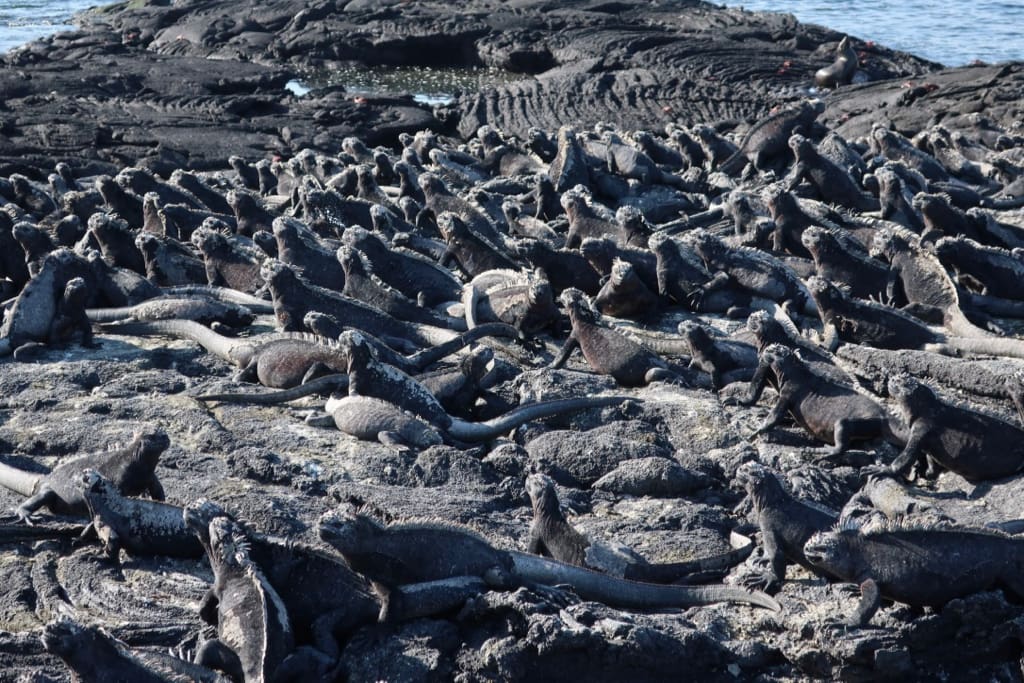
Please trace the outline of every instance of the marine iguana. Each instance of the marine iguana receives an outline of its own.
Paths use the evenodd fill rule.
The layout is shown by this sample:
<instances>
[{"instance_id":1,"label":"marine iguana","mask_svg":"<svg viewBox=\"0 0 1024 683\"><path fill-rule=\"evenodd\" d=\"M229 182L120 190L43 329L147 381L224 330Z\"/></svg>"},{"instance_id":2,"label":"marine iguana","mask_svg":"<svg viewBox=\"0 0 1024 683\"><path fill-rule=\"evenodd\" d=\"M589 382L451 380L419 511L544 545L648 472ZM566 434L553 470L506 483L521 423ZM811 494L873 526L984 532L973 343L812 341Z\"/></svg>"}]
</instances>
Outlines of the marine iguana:
<instances>
[{"instance_id":1,"label":"marine iguana","mask_svg":"<svg viewBox=\"0 0 1024 683\"><path fill-rule=\"evenodd\" d=\"M902 179L898 173L888 166L882 166L874 171L874 175L879 184L880 215L882 219L893 221L914 232L920 234L924 233L924 224L904 192Z\"/></svg>"},{"instance_id":2,"label":"marine iguana","mask_svg":"<svg viewBox=\"0 0 1024 683\"><path fill-rule=\"evenodd\" d=\"M792 301L801 311L813 308L813 303L808 296L805 286L791 269L778 259L759 250L742 247L731 248L719 238L703 229L698 228L688 233L685 239L693 246L709 271L716 272L715 278L701 287L703 291L711 291L727 283L732 283L756 295L779 302Z\"/></svg>"},{"instance_id":3,"label":"marine iguana","mask_svg":"<svg viewBox=\"0 0 1024 683\"><path fill-rule=\"evenodd\" d=\"M277 259L296 269L301 276L312 284L334 291L341 292L346 284L345 272L330 248L320 243L311 243L300 238L300 229L309 231L296 220L280 217L274 219L272 224L273 232L277 247Z\"/></svg>"},{"instance_id":4,"label":"marine iguana","mask_svg":"<svg viewBox=\"0 0 1024 683\"><path fill-rule=\"evenodd\" d=\"M230 214L232 210L223 194L208 184L206 180L192 172L182 169L175 169L170 178L170 182L187 191L193 196L199 199L208 210L223 214Z\"/></svg>"},{"instance_id":5,"label":"marine iguana","mask_svg":"<svg viewBox=\"0 0 1024 683\"><path fill-rule=\"evenodd\" d=\"M286 680L304 667L311 658L311 653L295 651L294 635L285 605L264 574L251 558L244 533L236 524L226 517L217 517L209 523L209 542L206 549L214 574L214 582L211 593L216 599L217 637L203 642L196 652L196 663L225 672L235 680L257 683Z\"/></svg>"},{"instance_id":6,"label":"marine iguana","mask_svg":"<svg viewBox=\"0 0 1024 683\"><path fill-rule=\"evenodd\" d=\"M211 501L200 499L186 505L183 512L183 521L206 549L210 544L210 525L217 517L230 519L244 529L249 555L276 591L285 605L298 642L312 644L316 649L330 657L337 657L344 639L359 627L375 622L381 609L381 602L366 579L353 571L330 549L313 545L291 538L262 534L237 521L225 510ZM203 600L202 617L215 623L218 597L212 587Z\"/></svg>"},{"instance_id":7,"label":"marine iguana","mask_svg":"<svg viewBox=\"0 0 1024 683\"><path fill-rule=\"evenodd\" d=\"M422 347L446 342L458 336L454 331L422 324L402 321L362 302L305 282L289 267L275 260L268 260L263 270L274 304L275 315L281 328L286 331L301 331L304 316L311 311L321 312L343 321L347 326L363 330L376 336L407 341Z\"/></svg>"},{"instance_id":8,"label":"marine iguana","mask_svg":"<svg viewBox=\"0 0 1024 683\"><path fill-rule=\"evenodd\" d=\"M554 481L542 474L531 474L526 479L525 488L530 498L533 515L527 552L538 555L546 555L566 564L584 567L633 581L652 583L689 582L690 575L706 575L712 572L723 572L742 561L750 554L753 545L749 542L740 548L717 556L688 561L652 564L625 546L608 547L603 544L594 544L570 525L560 508Z\"/></svg>"},{"instance_id":9,"label":"marine iguana","mask_svg":"<svg viewBox=\"0 0 1024 683\"><path fill-rule=\"evenodd\" d=\"M145 262L135 244L135 232L131 230L127 222L104 213L96 213L88 219L88 230L93 236L98 244L104 259L113 266L126 268L140 274L145 274Z\"/></svg>"},{"instance_id":10,"label":"marine iguana","mask_svg":"<svg viewBox=\"0 0 1024 683\"><path fill-rule=\"evenodd\" d=\"M724 278L715 281L715 288L706 288L713 278L692 246L674 239L663 233L656 233L649 240L650 248L656 258L657 291L661 295L691 310L703 312L726 312L748 306L750 302L750 292L737 286Z\"/></svg>"},{"instance_id":11,"label":"marine iguana","mask_svg":"<svg viewBox=\"0 0 1024 683\"><path fill-rule=\"evenodd\" d=\"M670 586L630 581L526 553L500 550L467 528L442 524L420 523L382 525L364 515L343 515L328 513L319 520L318 531L321 538L337 550L353 568L391 590L407 585L466 577L482 578L490 588L567 585L582 598L628 609L646 609L703 605L726 601L750 604L774 610L781 609L777 602L765 594L727 586Z\"/></svg>"},{"instance_id":12,"label":"marine iguana","mask_svg":"<svg viewBox=\"0 0 1024 683\"><path fill-rule=\"evenodd\" d=\"M904 443L899 428L879 403L851 387L816 372L791 349L780 344L771 344L761 352L760 363L770 365L779 383L778 399L770 414L754 434L763 434L773 429L787 412L793 416L797 423L818 440L833 444L828 456L837 456L847 449L851 440L882 437L900 444ZM761 371L758 376L765 377Z\"/></svg>"},{"instance_id":13,"label":"marine iguana","mask_svg":"<svg viewBox=\"0 0 1024 683\"><path fill-rule=\"evenodd\" d=\"M154 283L161 286L185 285L206 282L205 263L184 245L173 238L162 237L146 232L140 232L135 239L135 244L142 255L145 263L145 276Z\"/></svg>"},{"instance_id":14,"label":"marine iguana","mask_svg":"<svg viewBox=\"0 0 1024 683\"><path fill-rule=\"evenodd\" d=\"M114 483L94 469L84 468L80 473L78 482L79 494L87 505L90 522L80 536L81 541L94 536L99 539L108 558L117 564L121 547L133 555L162 555L174 557L201 557L204 549L193 532L186 525L182 517L182 508L160 501L128 497L122 494Z\"/></svg>"},{"instance_id":15,"label":"marine iguana","mask_svg":"<svg viewBox=\"0 0 1024 683\"><path fill-rule=\"evenodd\" d=\"M749 381L758 365L758 351L753 345L741 341L712 336L702 325L693 321L685 321L678 324L678 331L690 348L692 359L689 366L698 368L710 375L713 388L717 391L727 384L737 381Z\"/></svg>"},{"instance_id":16,"label":"marine iguana","mask_svg":"<svg viewBox=\"0 0 1024 683\"><path fill-rule=\"evenodd\" d=\"M121 494L130 496L146 492L156 501L164 500L164 491L155 473L155 468L160 456L169 446L171 440L163 430L157 428L137 432L130 443L107 451L79 456L61 463L47 474L31 473L0 463L0 485L28 498L16 508L15 514L22 520L31 525L33 513L44 506L56 513L83 516L89 512L78 484L80 472L86 468L92 468L110 480Z\"/></svg>"},{"instance_id":17,"label":"marine iguana","mask_svg":"<svg viewBox=\"0 0 1024 683\"><path fill-rule=\"evenodd\" d=\"M511 325L525 335L532 335L545 328L554 327L562 318L555 304L551 285L541 272L530 273L516 270L498 269L480 273L464 286L462 299L467 328L473 329L479 325L478 321L499 321Z\"/></svg>"},{"instance_id":18,"label":"marine iguana","mask_svg":"<svg viewBox=\"0 0 1024 683\"><path fill-rule=\"evenodd\" d=\"M344 287L340 292L346 296L361 301L402 320L462 331L466 330L466 325L459 319L437 313L431 309L420 305L383 281L369 268L361 252L343 244L336 252L336 259L344 271Z\"/></svg>"},{"instance_id":19,"label":"marine iguana","mask_svg":"<svg viewBox=\"0 0 1024 683\"><path fill-rule=\"evenodd\" d=\"M1024 429L1003 419L953 404L938 397L931 388L907 374L895 374L888 381L888 392L895 400L908 425L908 435L903 450L887 469L900 476L924 453L940 465L973 483L1009 476L1024 470Z\"/></svg>"},{"instance_id":20,"label":"marine iguana","mask_svg":"<svg viewBox=\"0 0 1024 683\"><path fill-rule=\"evenodd\" d=\"M658 270L658 258L648 247L618 246L613 239L606 238L586 238L581 242L579 250L591 265L596 272L603 276L611 275L612 268L616 260L621 260L631 264L637 274L650 291L655 292L659 291ZM647 240L648 244L658 239L654 234Z\"/></svg>"},{"instance_id":21,"label":"marine iguana","mask_svg":"<svg viewBox=\"0 0 1024 683\"><path fill-rule=\"evenodd\" d=\"M496 244L473 232L459 216L449 211L437 216L437 223L447 245L445 253L439 263L445 267L452 259L471 278L485 271L496 269L515 269L519 266Z\"/></svg>"},{"instance_id":22,"label":"marine iguana","mask_svg":"<svg viewBox=\"0 0 1024 683\"><path fill-rule=\"evenodd\" d=\"M866 626L879 607L882 597L915 606L943 606L950 600L1002 586L1019 599L1024 599L1024 582L1021 578L1024 567L1024 543L1021 539L994 531L919 524L909 521L869 524L861 528L848 524L832 531L818 532L803 547L808 562L841 578L860 585L861 600L856 612L846 620L849 625Z\"/></svg>"},{"instance_id":23,"label":"marine iguana","mask_svg":"<svg viewBox=\"0 0 1024 683\"><path fill-rule=\"evenodd\" d=\"M622 386L640 386L658 380L685 378L686 371L675 372L664 359L651 350L614 329L600 324L599 315L591 306L583 293L573 287L562 292L561 301L567 310L572 327L572 331L558 355L548 367L560 368L568 359L573 350L578 346L592 369L597 373L610 375Z\"/></svg>"},{"instance_id":24,"label":"marine iguana","mask_svg":"<svg viewBox=\"0 0 1024 683\"><path fill-rule=\"evenodd\" d=\"M894 161L898 161L921 174L930 181L947 181L951 179L945 168L931 155L915 147L904 136L877 123L873 127L869 139L873 153Z\"/></svg>"},{"instance_id":25,"label":"marine iguana","mask_svg":"<svg viewBox=\"0 0 1024 683\"><path fill-rule=\"evenodd\" d=\"M422 258L390 249L377 236L362 228L349 226L342 235L343 243L361 252L366 258L372 272L409 298L417 300L423 305L429 306L459 300L462 284L450 271Z\"/></svg>"},{"instance_id":26,"label":"marine iguana","mask_svg":"<svg viewBox=\"0 0 1024 683\"><path fill-rule=\"evenodd\" d=\"M265 386L276 388L290 388L326 373L347 371L348 357L333 341L305 333L275 333L247 338L225 337L196 322L185 320L156 320L140 322L124 322L104 325L101 329L106 332L135 335L160 334L196 342L215 355L240 369L235 377L236 381L258 381Z\"/></svg>"},{"instance_id":27,"label":"marine iguana","mask_svg":"<svg viewBox=\"0 0 1024 683\"><path fill-rule=\"evenodd\" d=\"M265 284L261 276L261 266L266 259L265 255L254 247L246 247L236 238L230 239L221 233L200 226L191 236L191 241L202 253L206 270L208 284L230 287L251 294L262 290Z\"/></svg>"},{"instance_id":28,"label":"marine iguana","mask_svg":"<svg viewBox=\"0 0 1024 683\"><path fill-rule=\"evenodd\" d=\"M567 192L562 196L561 203L569 219L569 228L566 238L566 248L575 249L579 247L582 240L588 237L595 238L609 237L613 239L621 246L627 246L627 239L622 228L617 222L603 219L589 206L580 192Z\"/></svg>"},{"instance_id":29,"label":"marine iguana","mask_svg":"<svg viewBox=\"0 0 1024 683\"><path fill-rule=\"evenodd\" d=\"M886 349L921 349L945 352L963 352L1024 358L1024 343L1017 339L990 337L985 338L952 336L933 329L909 315L887 306L868 301L852 299L839 288L822 278L813 277L807 280L807 286L817 305L825 331L825 346L834 350L840 341L859 343Z\"/></svg>"},{"instance_id":30,"label":"marine iguana","mask_svg":"<svg viewBox=\"0 0 1024 683\"><path fill-rule=\"evenodd\" d=\"M144 222L141 197L124 189L109 176L103 175L96 178L95 183L95 189L99 192L108 208L123 219L130 225L137 228L141 227Z\"/></svg>"},{"instance_id":31,"label":"marine iguana","mask_svg":"<svg viewBox=\"0 0 1024 683\"><path fill-rule=\"evenodd\" d=\"M819 100L801 102L798 106L779 110L758 121L749 128L735 153L719 165L718 170L733 176L743 170L748 160L758 170L766 170L769 160L786 152L789 138L798 126L806 131L825 108L825 103Z\"/></svg>"},{"instance_id":32,"label":"marine iguana","mask_svg":"<svg viewBox=\"0 0 1024 683\"><path fill-rule=\"evenodd\" d=\"M651 292L640 278L632 265L626 261L616 260L608 278L594 299L592 304L603 314L623 318L640 318L656 316L660 307L660 299Z\"/></svg>"},{"instance_id":33,"label":"marine iguana","mask_svg":"<svg viewBox=\"0 0 1024 683\"><path fill-rule=\"evenodd\" d=\"M817 275L830 281L842 283L849 288L849 292L852 296L863 299L880 300L887 289L890 280L889 269L879 261L870 257L849 234L842 231L810 226L803 233L801 239L814 261Z\"/></svg>"},{"instance_id":34,"label":"marine iguana","mask_svg":"<svg viewBox=\"0 0 1024 683\"><path fill-rule=\"evenodd\" d=\"M530 421L579 410L616 405L630 399L623 396L593 396L545 401L522 405L500 416L484 422L469 422L452 416L447 427L427 422L403 410L389 401L368 396L350 395L345 397L329 399L324 407L329 416L306 421L317 426L335 426L341 431L362 440L377 441L398 448L409 446L425 448L447 442L457 445L485 442Z\"/></svg>"},{"instance_id":35,"label":"marine iguana","mask_svg":"<svg viewBox=\"0 0 1024 683\"><path fill-rule=\"evenodd\" d=\"M578 250L570 249L552 249L539 240L522 240L516 250L519 256L529 263L531 267L542 270L551 284L556 295L569 288L577 288L590 295L596 295L601 286L599 274Z\"/></svg>"},{"instance_id":36,"label":"marine iguana","mask_svg":"<svg viewBox=\"0 0 1024 683\"><path fill-rule=\"evenodd\" d=\"M227 683L231 680L208 668L188 662L172 655L148 650L132 650L99 627L82 625L65 616L45 625L39 638L45 651L61 658L78 681L150 683Z\"/></svg>"},{"instance_id":37,"label":"marine iguana","mask_svg":"<svg viewBox=\"0 0 1024 683\"><path fill-rule=\"evenodd\" d=\"M888 261L891 267L886 290L888 301L898 301L900 294L908 303L904 309L918 317L928 320L938 315L939 321L950 335L965 337L992 337L991 333L977 327L969 320L961 309L957 288L938 259L932 254L922 249L917 236L907 230L883 229L877 232L870 247L870 256Z\"/></svg>"},{"instance_id":38,"label":"marine iguana","mask_svg":"<svg viewBox=\"0 0 1024 683\"><path fill-rule=\"evenodd\" d=\"M967 280L978 283L982 292L987 295L1019 300L1024 299L1024 291L1020 286L1024 278L1024 253L981 244L969 238L959 236L941 238L934 244L934 252L942 264L955 270L958 274L961 281Z\"/></svg>"},{"instance_id":39,"label":"marine iguana","mask_svg":"<svg viewBox=\"0 0 1024 683\"><path fill-rule=\"evenodd\" d=\"M246 327L254 321L256 315L247 308L239 304L202 297L189 298L159 297L141 302L133 306L84 310L88 320L96 323L115 322L123 320L149 321L174 319L192 321L205 325L217 323L233 328Z\"/></svg>"},{"instance_id":40,"label":"marine iguana","mask_svg":"<svg viewBox=\"0 0 1024 683\"><path fill-rule=\"evenodd\" d=\"M787 561L796 563L815 572L822 571L810 564L803 552L805 544L814 533L831 529L838 520L838 514L821 506L795 498L784 487L775 473L756 462L743 463L737 470L734 481L743 486L752 505L753 514L760 532L762 570L750 576L743 582L747 587L760 589L770 594L777 593L784 581Z\"/></svg>"},{"instance_id":41,"label":"marine iguana","mask_svg":"<svg viewBox=\"0 0 1024 683\"><path fill-rule=\"evenodd\" d=\"M823 200L852 209L862 211L879 210L878 201L869 195L863 193L846 170L839 167L833 162L819 154L812 143L802 135L794 134L789 139L789 146L793 150L796 161L785 181L787 188L792 190L805 176L817 190Z\"/></svg>"}]
</instances>

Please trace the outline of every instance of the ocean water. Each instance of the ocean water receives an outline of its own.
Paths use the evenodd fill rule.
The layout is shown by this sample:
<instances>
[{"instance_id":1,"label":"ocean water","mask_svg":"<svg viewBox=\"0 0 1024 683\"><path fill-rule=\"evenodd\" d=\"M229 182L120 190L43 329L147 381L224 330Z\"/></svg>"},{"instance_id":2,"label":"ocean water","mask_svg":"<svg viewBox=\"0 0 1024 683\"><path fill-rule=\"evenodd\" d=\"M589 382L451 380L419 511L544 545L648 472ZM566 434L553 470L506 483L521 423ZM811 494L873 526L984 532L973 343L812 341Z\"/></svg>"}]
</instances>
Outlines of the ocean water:
<instances>
[{"instance_id":1,"label":"ocean water","mask_svg":"<svg viewBox=\"0 0 1024 683\"><path fill-rule=\"evenodd\" d=\"M72 15L93 6L105 4L102 0L0 0L0 52L4 52L12 48L40 37L61 31L67 31L76 28L69 23Z\"/></svg>"},{"instance_id":2,"label":"ocean water","mask_svg":"<svg viewBox=\"0 0 1024 683\"><path fill-rule=\"evenodd\" d=\"M942 3L931 0L788 0L782 1L760 0L724 0L726 5L761 11L790 12L801 22L817 24L949 66L962 66L977 60L991 63L1012 60L1024 60L1024 0L946 0Z\"/></svg>"},{"instance_id":3,"label":"ocean water","mask_svg":"<svg viewBox=\"0 0 1024 683\"><path fill-rule=\"evenodd\" d=\"M994 62L1024 58L1024 0L899 0L895 2L871 0L748 0L744 2L725 0L726 4L754 10L780 11L794 14L800 21L819 24L951 66L965 65L975 60ZM93 6L105 4L102 0L0 0L0 52L48 34L73 28L68 22L73 14Z\"/></svg>"}]
</instances>

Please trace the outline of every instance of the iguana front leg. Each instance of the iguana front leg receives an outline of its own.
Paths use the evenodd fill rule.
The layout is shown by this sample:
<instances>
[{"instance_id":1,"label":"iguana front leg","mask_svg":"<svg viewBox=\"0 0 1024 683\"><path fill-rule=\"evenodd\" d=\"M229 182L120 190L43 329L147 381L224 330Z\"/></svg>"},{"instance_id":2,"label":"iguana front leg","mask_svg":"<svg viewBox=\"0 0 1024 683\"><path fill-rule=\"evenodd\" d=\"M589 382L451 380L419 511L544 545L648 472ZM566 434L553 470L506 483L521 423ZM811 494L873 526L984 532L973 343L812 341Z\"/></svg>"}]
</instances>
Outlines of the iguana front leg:
<instances>
[{"instance_id":1,"label":"iguana front leg","mask_svg":"<svg viewBox=\"0 0 1024 683\"><path fill-rule=\"evenodd\" d=\"M760 589L770 594L776 593L780 588L785 576L785 557L780 548L776 534L770 530L761 529L762 559L767 564L767 568L743 580L743 585L749 589Z\"/></svg>"},{"instance_id":2,"label":"iguana front leg","mask_svg":"<svg viewBox=\"0 0 1024 683\"><path fill-rule=\"evenodd\" d=\"M872 579L868 578L860 584L861 595L861 599L857 609L851 617L847 620L847 624L851 626L866 626L872 617L877 611L880 605L881 599L880 592L877 583Z\"/></svg>"},{"instance_id":3,"label":"iguana front leg","mask_svg":"<svg viewBox=\"0 0 1024 683\"><path fill-rule=\"evenodd\" d=\"M909 467L917 458L919 454L920 445L931 429L931 425L926 420L918 419L913 422L907 442L903 450L897 458L892 463L889 468L894 475L904 475Z\"/></svg>"},{"instance_id":4,"label":"iguana front leg","mask_svg":"<svg viewBox=\"0 0 1024 683\"><path fill-rule=\"evenodd\" d=\"M769 415L758 429L754 432L752 436L757 436L766 433L775 427L782 419L785 415L792 401L791 393L783 389L779 396L775 405Z\"/></svg>"},{"instance_id":5,"label":"iguana front leg","mask_svg":"<svg viewBox=\"0 0 1024 683\"><path fill-rule=\"evenodd\" d=\"M33 525L33 516L36 510L42 507L51 507L60 500L59 495L45 484L43 484L38 492L27 499L13 511L20 520L29 525Z\"/></svg>"},{"instance_id":6,"label":"iguana front leg","mask_svg":"<svg viewBox=\"0 0 1024 683\"><path fill-rule=\"evenodd\" d=\"M568 359L572 352L579 344L574 331L569 335L557 357L552 362L548 367L555 369L563 366Z\"/></svg>"}]
</instances>

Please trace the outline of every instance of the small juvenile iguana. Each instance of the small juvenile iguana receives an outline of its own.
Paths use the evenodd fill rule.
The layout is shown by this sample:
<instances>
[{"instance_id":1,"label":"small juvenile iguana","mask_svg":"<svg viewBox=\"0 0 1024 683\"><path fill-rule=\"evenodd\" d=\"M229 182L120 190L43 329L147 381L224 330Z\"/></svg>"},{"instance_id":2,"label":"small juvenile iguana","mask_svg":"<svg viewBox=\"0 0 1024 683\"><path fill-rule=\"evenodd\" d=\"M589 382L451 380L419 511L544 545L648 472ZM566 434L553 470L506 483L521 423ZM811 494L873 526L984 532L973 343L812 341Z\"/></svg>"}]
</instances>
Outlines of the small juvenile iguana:
<instances>
[{"instance_id":1,"label":"small juvenile iguana","mask_svg":"<svg viewBox=\"0 0 1024 683\"><path fill-rule=\"evenodd\" d=\"M161 454L168 448L170 441L166 433L159 428L138 432L129 444L108 451L80 456L61 463L48 474L29 473L0 463L0 485L28 497L15 511L19 518L31 524L33 512L44 506L57 513L84 516L89 512L79 486L80 474L84 468L92 468L111 481L123 495L137 495L146 491L155 500L164 500L164 492L155 474L155 468Z\"/></svg>"},{"instance_id":2,"label":"small juvenile iguana","mask_svg":"<svg viewBox=\"0 0 1024 683\"><path fill-rule=\"evenodd\" d=\"M460 577L481 578L492 588L568 585L581 598L629 609L646 609L705 605L723 601L745 603L776 610L782 609L775 600L763 593L727 586L683 586L651 584L627 580L525 553L497 549L482 537L464 527L444 524L418 523L382 525L365 515L343 515L328 513L319 520L318 531L321 538L335 548L353 568L389 589L398 589L405 585L456 579Z\"/></svg>"}]
</instances>

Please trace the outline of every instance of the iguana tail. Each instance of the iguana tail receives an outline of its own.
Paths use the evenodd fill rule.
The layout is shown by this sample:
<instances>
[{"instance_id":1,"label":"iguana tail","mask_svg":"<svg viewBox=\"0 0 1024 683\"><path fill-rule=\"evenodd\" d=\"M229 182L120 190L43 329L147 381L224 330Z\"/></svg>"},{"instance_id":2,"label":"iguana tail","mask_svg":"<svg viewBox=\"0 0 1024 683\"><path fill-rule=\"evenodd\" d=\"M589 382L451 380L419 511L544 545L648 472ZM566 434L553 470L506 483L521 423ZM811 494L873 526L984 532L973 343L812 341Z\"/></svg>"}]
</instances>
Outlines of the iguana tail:
<instances>
[{"instance_id":1,"label":"iguana tail","mask_svg":"<svg viewBox=\"0 0 1024 683\"><path fill-rule=\"evenodd\" d=\"M161 288L165 296L184 297L202 296L208 298L241 305L258 314L274 314L273 306L271 302L244 292L225 287L221 287L209 285L181 285Z\"/></svg>"},{"instance_id":2,"label":"iguana tail","mask_svg":"<svg viewBox=\"0 0 1024 683\"><path fill-rule=\"evenodd\" d=\"M750 604L777 611L781 610L781 605L770 596L760 591L751 591L738 587L719 585L697 586L663 585L645 583L627 580L530 554L512 551L515 575L522 579L545 585L568 584L582 599L598 601L611 606L638 609L653 609L671 607L687 607L712 604L720 602L736 602Z\"/></svg>"},{"instance_id":3,"label":"iguana tail","mask_svg":"<svg viewBox=\"0 0 1024 683\"><path fill-rule=\"evenodd\" d=\"M504 415L482 423L475 423L455 418L447 431L453 437L459 440L469 442L479 442L488 440L530 421L560 414L592 408L616 405L630 399L625 396L599 396L595 397L584 397L537 402L517 407Z\"/></svg>"},{"instance_id":4,"label":"iguana tail","mask_svg":"<svg viewBox=\"0 0 1024 683\"><path fill-rule=\"evenodd\" d=\"M953 337L946 337L945 343L938 345L951 348L961 352L1018 358L1024 358L1024 340L1005 337Z\"/></svg>"},{"instance_id":5,"label":"iguana tail","mask_svg":"<svg viewBox=\"0 0 1024 683\"><path fill-rule=\"evenodd\" d=\"M672 583L690 574L703 573L715 571L725 571L745 560L752 552L754 545L751 539L734 534L745 541L743 545L734 548L724 553L712 556L689 561L666 563L656 563L652 564L640 563L628 565L623 577L630 580L660 584Z\"/></svg>"},{"instance_id":6,"label":"iguana tail","mask_svg":"<svg viewBox=\"0 0 1024 683\"><path fill-rule=\"evenodd\" d=\"M433 347L416 353L408 357L409 362L418 369L422 369L458 351L472 343L484 337L502 337L516 339L521 336L516 328L508 324L495 322L478 325L455 338Z\"/></svg>"},{"instance_id":7,"label":"iguana tail","mask_svg":"<svg viewBox=\"0 0 1024 683\"><path fill-rule=\"evenodd\" d=\"M40 474L28 472L0 463L0 485L23 496L29 497L36 493L36 488L41 478Z\"/></svg>"},{"instance_id":8,"label":"iguana tail","mask_svg":"<svg viewBox=\"0 0 1024 683\"><path fill-rule=\"evenodd\" d=\"M195 400L204 401L213 401L233 403L246 403L264 405L271 405L290 401L314 394L347 390L348 384L348 373L337 373L320 377L292 388L278 391L212 394L197 396Z\"/></svg>"},{"instance_id":9,"label":"iguana tail","mask_svg":"<svg viewBox=\"0 0 1024 683\"><path fill-rule=\"evenodd\" d=\"M244 367L247 359L236 358L234 352L237 347L248 345L245 341L225 337L194 321L179 319L105 324L100 328L104 331L116 334L137 335L141 336L157 334L165 335L180 339L186 339L196 342L225 361Z\"/></svg>"}]
</instances>

